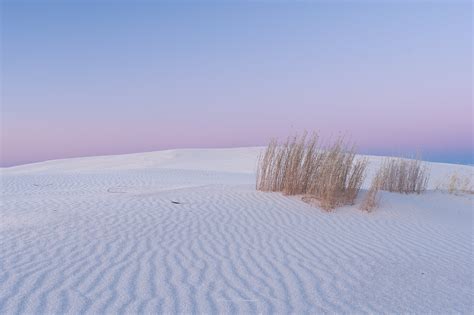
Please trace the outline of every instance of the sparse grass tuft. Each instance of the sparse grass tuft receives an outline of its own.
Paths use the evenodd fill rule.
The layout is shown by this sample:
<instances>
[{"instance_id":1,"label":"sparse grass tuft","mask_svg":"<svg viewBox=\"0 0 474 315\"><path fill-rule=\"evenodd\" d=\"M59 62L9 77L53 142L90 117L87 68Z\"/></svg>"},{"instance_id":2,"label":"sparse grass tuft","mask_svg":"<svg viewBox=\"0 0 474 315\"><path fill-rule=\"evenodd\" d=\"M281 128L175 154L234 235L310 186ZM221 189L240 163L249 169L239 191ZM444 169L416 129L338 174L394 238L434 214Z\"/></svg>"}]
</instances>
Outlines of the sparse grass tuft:
<instances>
[{"instance_id":1,"label":"sparse grass tuft","mask_svg":"<svg viewBox=\"0 0 474 315\"><path fill-rule=\"evenodd\" d=\"M463 174L454 173L449 175L446 180L437 186L437 190L444 190L452 194L463 194L461 193L470 194L474 194L474 187L472 181L473 174Z\"/></svg>"},{"instance_id":2,"label":"sparse grass tuft","mask_svg":"<svg viewBox=\"0 0 474 315\"><path fill-rule=\"evenodd\" d=\"M282 192L286 195L304 195L303 200L318 200L322 209L331 210L338 206L354 203L363 181L368 160L361 158L356 158L355 146L340 138L331 145L323 147L318 146L319 138L315 133L309 139L305 133L300 139L297 135L280 145L273 139L259 160L257 171L257 189L264 191L274 191Z\"/></svg>"},{"instance_id":3,"label":"sparse grass tuft","mask_svg":"<svg viewBox=\"0 0 474 315\"><path fill-rule=\"evenodd\" d=\"M379 170L381 179L380 189L392 192L407 193L415 193L419 194L425 191L426 189L429 177L429 171L426 165L419 158L415 159L387 158L383 163L381 169Z\"/></svg>"},{"instance_id":4,"label":"sparse grass tuft","mask_svg":"<svg viewBox=\"0 0 474 315\"><path fill-rule=\"evenodd\" d=\"M371 185L362 202L359 209L370 212L373 210L377 207L379 202L378 193L380 189L382 181L381 174L380 170L379 170L372 180Z\"/></svg>"}]
</instances>

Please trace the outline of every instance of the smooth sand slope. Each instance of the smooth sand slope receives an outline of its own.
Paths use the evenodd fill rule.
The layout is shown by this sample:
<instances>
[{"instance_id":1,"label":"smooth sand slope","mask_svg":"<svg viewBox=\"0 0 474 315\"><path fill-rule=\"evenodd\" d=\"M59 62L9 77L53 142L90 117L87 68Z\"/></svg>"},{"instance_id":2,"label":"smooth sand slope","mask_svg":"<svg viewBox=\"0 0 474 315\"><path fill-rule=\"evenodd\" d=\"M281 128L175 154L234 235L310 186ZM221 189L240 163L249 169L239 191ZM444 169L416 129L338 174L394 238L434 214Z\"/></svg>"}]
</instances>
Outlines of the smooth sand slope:
<instances>
[{"instance_id":1,"label":"smooth sand slope","mask_svg":"<svg viewBox=\"0 0 474 315\"><path fill-rule=\"evenodd\" d=\"M221 150L177 150L118 156L85 158L53 161L3 169L1 178L0 239L0 314L153 313L277 313L281 314L328 313L473 313L473 195L458 196L432 190L420 196L383 193L380 207L369 215L353 207L338 208L332 214L277 193L255 192L254 171L258 148ZM453 171L472 175L474 167L432 163L431 188ZM371 167L376 167L380 159L371 157Z\"/></svg>"}]
</instances>

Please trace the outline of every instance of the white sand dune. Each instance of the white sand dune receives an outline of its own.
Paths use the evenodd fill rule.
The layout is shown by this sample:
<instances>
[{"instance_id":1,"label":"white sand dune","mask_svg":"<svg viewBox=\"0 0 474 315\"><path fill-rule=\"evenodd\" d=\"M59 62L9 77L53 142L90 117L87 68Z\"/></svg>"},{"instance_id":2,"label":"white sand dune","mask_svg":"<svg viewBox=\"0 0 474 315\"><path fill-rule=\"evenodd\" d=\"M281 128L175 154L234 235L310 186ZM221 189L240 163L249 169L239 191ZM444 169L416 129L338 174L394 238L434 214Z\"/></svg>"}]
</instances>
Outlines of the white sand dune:
<instances>
[{"instance_id":1,"label":"white sand dune","mask_svg":"<svg viewBox=\"0 0 474 315\"><path fill-rule=\"evenodd\" d=\"M369 215L355 206L339 208L330 214L278 193L256 192L254 186L254 170L259 148L176 150L117 156L83 158L53 161L2 169L0 223L0 314L92 314L117 313L130 314L171 313L182 314L207 313L277 314L352 313L473 313L473 197L469 195L458 196L431 190L422 195L403 195L383 192L380 208ZM431 163L432 175L430 184L432 188L452 172L473 174L474 167ZM375 168L381 159L371 156L371 167Z\"/></svg>"}]
</instances>

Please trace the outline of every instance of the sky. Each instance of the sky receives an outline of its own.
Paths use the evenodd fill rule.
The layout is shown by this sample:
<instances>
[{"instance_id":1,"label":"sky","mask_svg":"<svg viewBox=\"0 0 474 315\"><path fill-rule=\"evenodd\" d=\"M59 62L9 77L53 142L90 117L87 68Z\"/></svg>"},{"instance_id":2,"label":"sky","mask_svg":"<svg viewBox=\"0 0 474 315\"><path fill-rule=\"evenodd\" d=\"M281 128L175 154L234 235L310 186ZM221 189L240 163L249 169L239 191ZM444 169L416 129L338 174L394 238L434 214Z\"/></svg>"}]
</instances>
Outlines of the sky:
<instances>
[{"instance_id":1,"label":"sky","mask_svg":"<svg viewBox=\"0 0 474 315\"><path fill-rule=\"evenodd\" d=\"M60 158L140 152L174 148L210 148L266 145L272 137L281 138L304 130L317 131L324 137L350 135L362 153L381 155L410 155L420 150L425 160L473 164L473 138L472 5L470 1L263 1L259 2L217 1L1 1L1 167Z\"/></svg>"}]
</instances>

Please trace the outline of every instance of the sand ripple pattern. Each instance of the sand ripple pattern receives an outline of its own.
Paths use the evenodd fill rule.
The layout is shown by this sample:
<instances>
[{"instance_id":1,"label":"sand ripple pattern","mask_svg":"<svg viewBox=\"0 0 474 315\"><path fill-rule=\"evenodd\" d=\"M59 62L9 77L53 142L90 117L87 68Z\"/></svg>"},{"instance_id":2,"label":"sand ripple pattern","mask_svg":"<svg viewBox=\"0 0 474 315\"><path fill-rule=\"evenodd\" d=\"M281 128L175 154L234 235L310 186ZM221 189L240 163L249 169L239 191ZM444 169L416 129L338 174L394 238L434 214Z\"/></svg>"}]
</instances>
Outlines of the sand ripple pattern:
<instances>
[{"instance_id":1,"label":"sand ripple pattern","mask_svg":"<svg viewBox=\"0 0 474 315\"><path fill-rule=\"evenodd\" d=\"M385 194L383 209L368 215L348 206L328 214L303 203L296 198L288 198L279 194L256 192L253 186L253 175L183 170L156 170L152 171L125 171L106 173L47 175L2 175L2 200L0 214L0 314L279 314L352 313L472 313L473 306L472 200L431 192L421 196L404 196ZM439 200L449 198L452 209L446 209Z\"/></svg>"}]
</instances>

